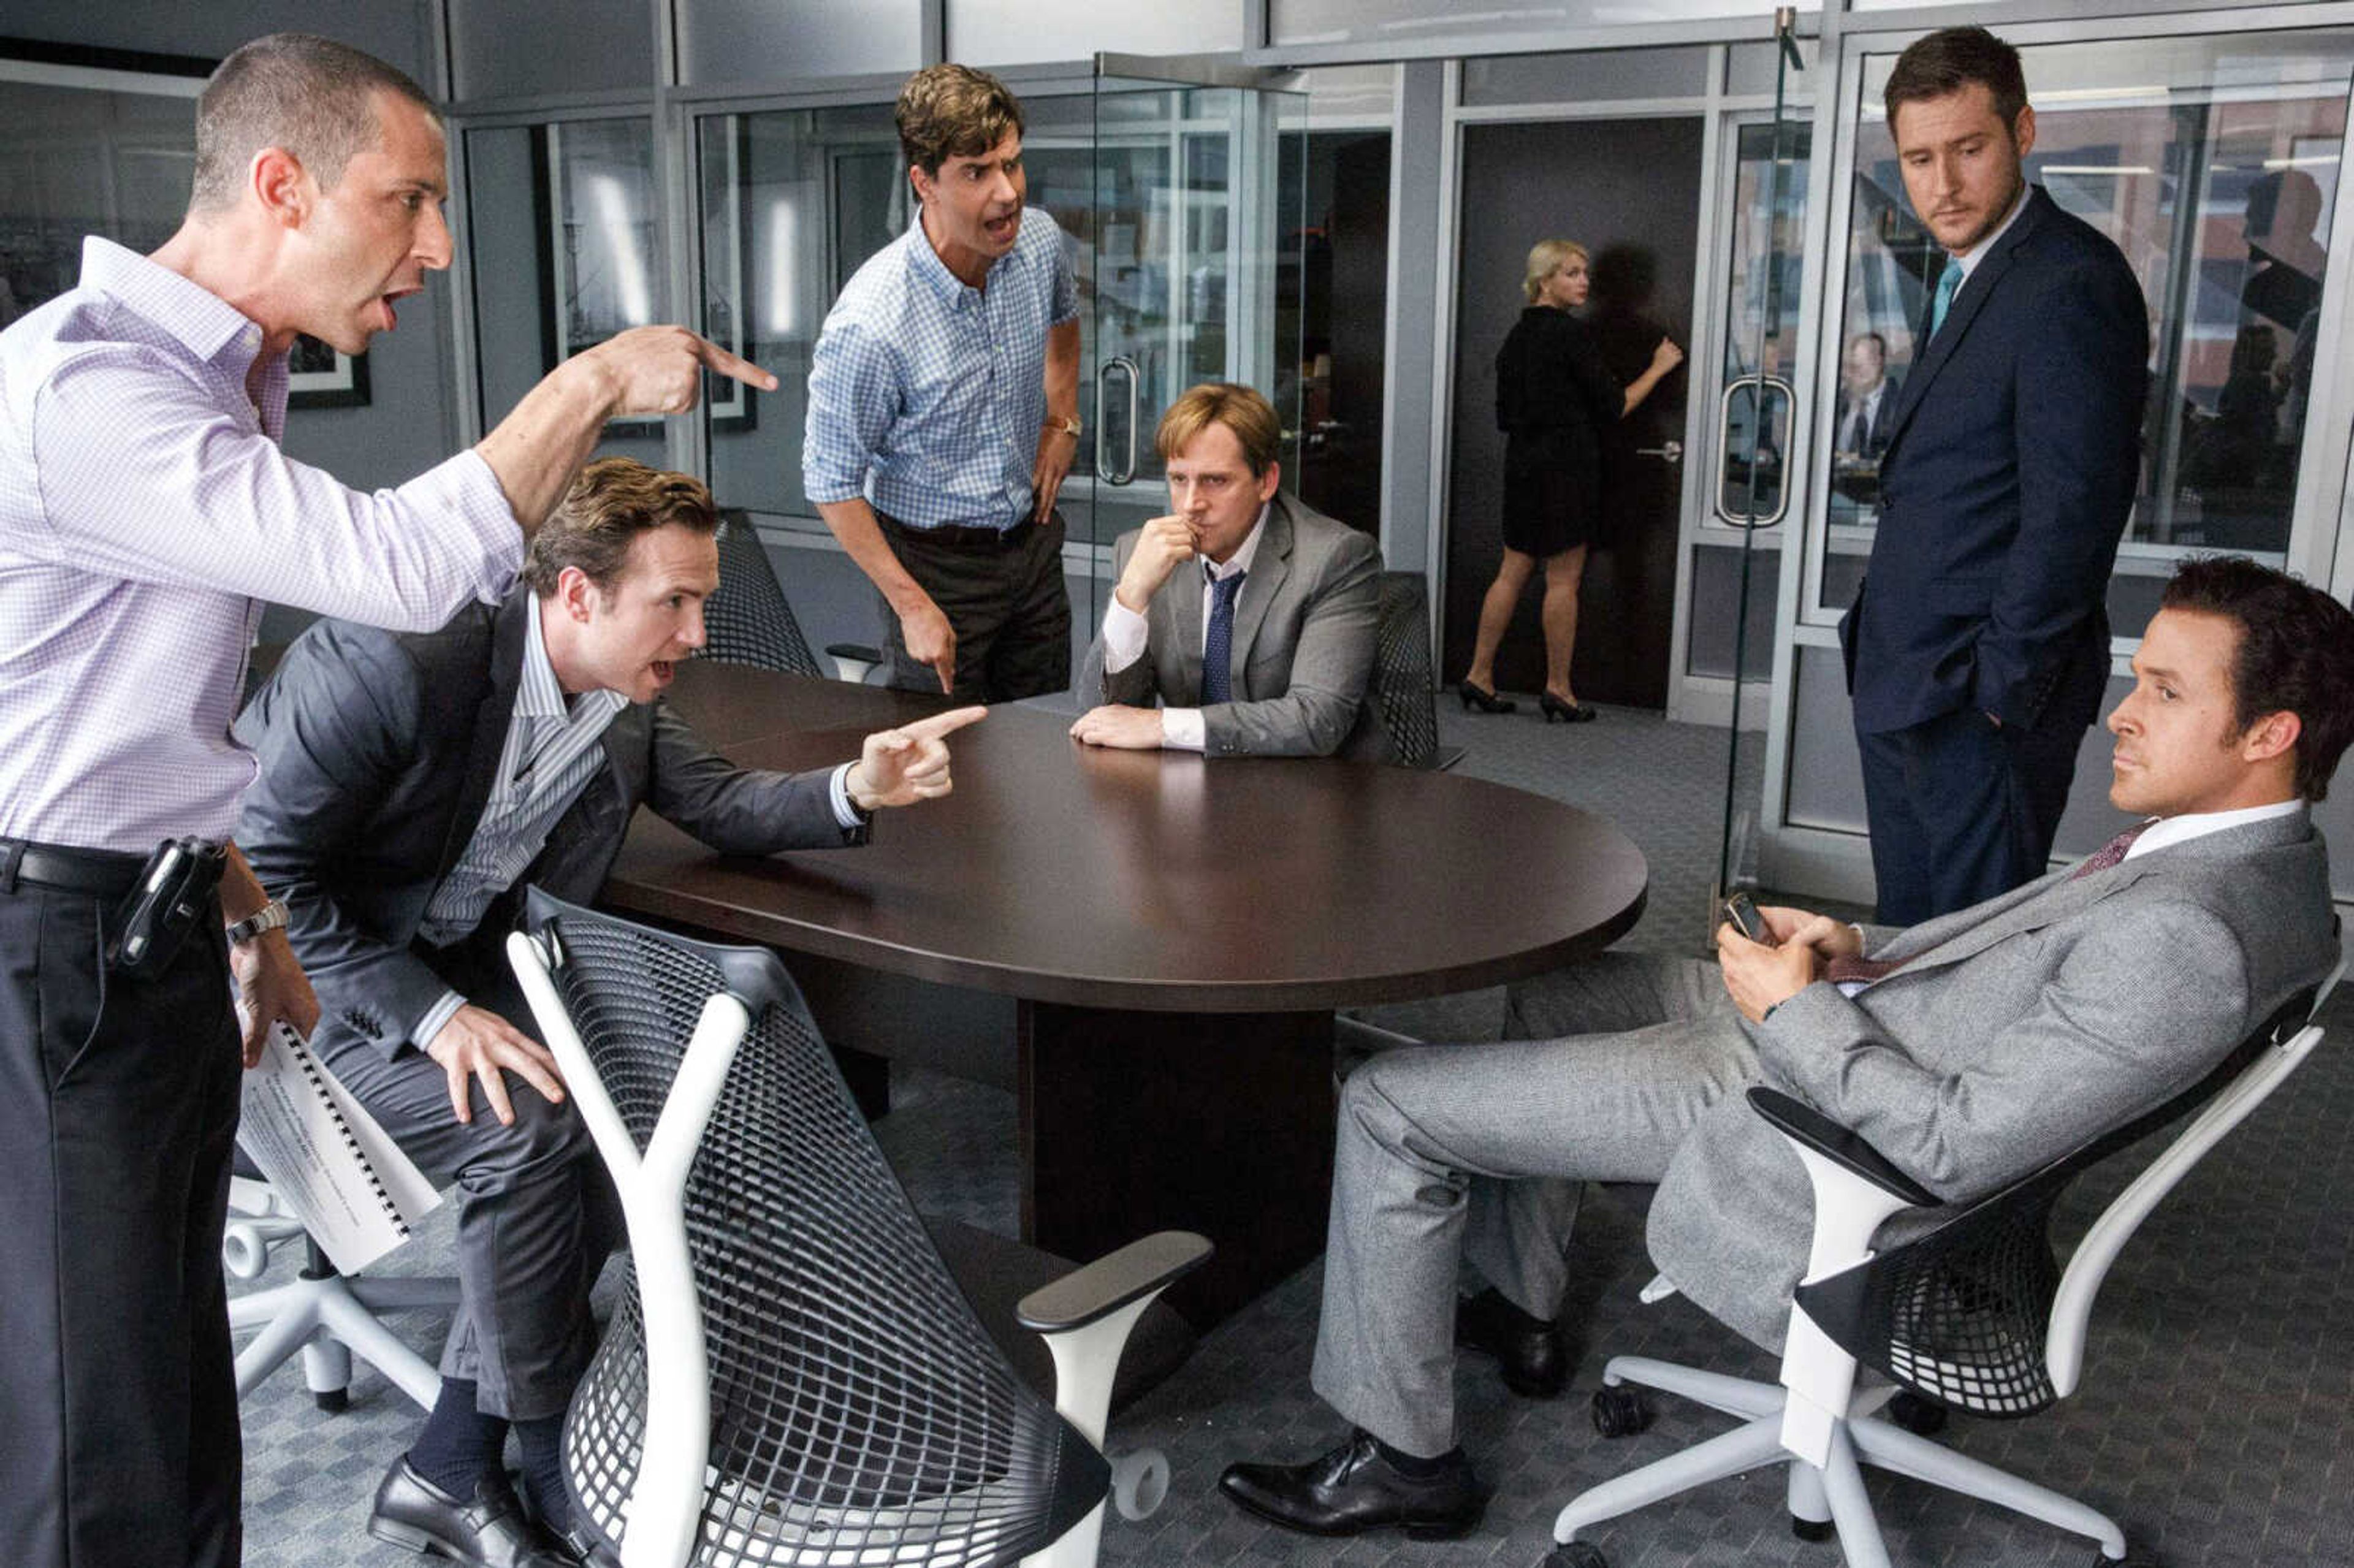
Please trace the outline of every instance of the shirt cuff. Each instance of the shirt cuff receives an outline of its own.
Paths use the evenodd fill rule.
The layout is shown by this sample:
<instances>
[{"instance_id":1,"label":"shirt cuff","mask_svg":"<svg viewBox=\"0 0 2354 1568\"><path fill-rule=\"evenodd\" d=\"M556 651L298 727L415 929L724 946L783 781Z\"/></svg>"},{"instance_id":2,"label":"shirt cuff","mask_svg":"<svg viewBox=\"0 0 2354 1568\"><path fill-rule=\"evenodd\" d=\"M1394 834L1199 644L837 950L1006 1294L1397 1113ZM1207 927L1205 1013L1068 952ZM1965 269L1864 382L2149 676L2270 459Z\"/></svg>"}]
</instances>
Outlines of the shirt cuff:
<instances>
[{"instance_id":1,"label":"shirt cuff","mask_svg":"<svg viewBox=\"0 0 2354 1568\"><path fill-rule=\"evenodd\" d=\"M1200 708L1165 708L1161 711L1162 729L1162 746L1164 749L1201 752L1205 751L1205 721Z\"/></svg>"},{"instance_id":2,"label":"shirt cuff","mask_svg":"<svg viewBox=\"0 0 2354 1568\"><path fill-rule=\"evenodd\" d=\"M466 999L455 991L446 991L441 997L414 1025L410 1033L411 1042L420 1050L428 1049L432 1040L466 1002Z\"/></svg>"},{"instance_id":3,"label":"shirt cuff","mask_svg":"<svg viewBox=\"0 0 2354 1568\"><path fill-rule=\"evenodd\" d=\"M858 808L848 793L846 781L852 764L844 763L837 767L830 779L829 797L838 825L845 830L856 829L871 821L872 814Z\"/></svg>"},{"instance_id":4,"label":"shirt cuff","mask_svg":"<svg viewBox=\"0 0 2354 1568\"><path fill-rule=\"evenodd\" d=\"M1129 608L1115 596L1108 603L1100 628L1105 646L1104 672L1108 674L1119 673L1131 666L1144 653L1149 639L1149 627L1145 617Z\"/></svg>"}]
</instances>

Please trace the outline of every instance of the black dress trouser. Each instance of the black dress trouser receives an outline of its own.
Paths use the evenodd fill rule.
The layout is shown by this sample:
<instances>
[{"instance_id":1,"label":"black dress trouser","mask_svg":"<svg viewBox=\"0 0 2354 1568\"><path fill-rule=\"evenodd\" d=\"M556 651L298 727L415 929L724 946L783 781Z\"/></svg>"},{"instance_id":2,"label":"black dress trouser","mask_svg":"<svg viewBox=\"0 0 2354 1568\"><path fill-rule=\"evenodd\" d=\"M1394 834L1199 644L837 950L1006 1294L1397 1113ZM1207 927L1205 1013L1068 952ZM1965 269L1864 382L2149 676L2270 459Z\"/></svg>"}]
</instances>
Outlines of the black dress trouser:
<instances>
[{"instance_id":1,"label":"black dress trouser","mask_svg":"<svg viewBox=\"0 0 2354 1568\"><path fill-rule=\"evenodd\" d=\"M229 1568L239 1561L240 1448L220 1248L239 1105L240 1064L217 907L164 972L140 980L107 972L101 955L115 901L26 883L0 890L0 1552L13 1568Z\"/></svg>"}]
</instances>

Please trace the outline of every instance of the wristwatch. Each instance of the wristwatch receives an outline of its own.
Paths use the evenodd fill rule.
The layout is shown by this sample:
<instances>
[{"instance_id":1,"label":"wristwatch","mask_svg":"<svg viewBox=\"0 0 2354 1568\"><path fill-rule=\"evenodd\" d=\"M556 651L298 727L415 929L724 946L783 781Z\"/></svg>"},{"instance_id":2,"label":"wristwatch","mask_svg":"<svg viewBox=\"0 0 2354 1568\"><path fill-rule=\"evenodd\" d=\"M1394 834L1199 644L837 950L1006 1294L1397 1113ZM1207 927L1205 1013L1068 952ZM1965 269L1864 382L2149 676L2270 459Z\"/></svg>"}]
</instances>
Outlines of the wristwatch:
<instances>
[{"instance_id":1,"label":"wristwatch","mask_svg":"<svg viewBox=\"0 0 2354 1568\"><path fill-rule=\"evenodd\" d=\"M272 898L259 911L230 925L227 930L228 940L234 945L243 945L271 930L283 928L289 925L289 911L282 900Z\"/></svg>"},{"instance_id":2,"label":"wristwatch","mask_svg":"<svg viewBox=\"0 0 2354 1568\"><path fill-rule=\"evenodd\" d=\"M1081 435L1084 428L1081 420L1076 415L1068 418L1046 417L1043 428L1069 435L1076 440Z\"/></svg>"}]
</instances>

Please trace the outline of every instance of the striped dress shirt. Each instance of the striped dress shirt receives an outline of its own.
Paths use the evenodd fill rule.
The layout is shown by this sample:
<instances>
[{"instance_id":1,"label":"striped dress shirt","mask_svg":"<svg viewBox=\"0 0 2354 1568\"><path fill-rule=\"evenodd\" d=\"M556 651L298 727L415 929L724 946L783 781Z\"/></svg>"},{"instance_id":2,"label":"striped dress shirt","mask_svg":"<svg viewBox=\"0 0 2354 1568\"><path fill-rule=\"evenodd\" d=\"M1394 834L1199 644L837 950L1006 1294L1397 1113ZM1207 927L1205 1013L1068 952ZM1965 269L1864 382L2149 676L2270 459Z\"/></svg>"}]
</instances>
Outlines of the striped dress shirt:
<instances>
[{"instance_id":1,"label":"striped dress shirt","mask_svg":"<svg viewBox=\"0 0 2354 1568\"><path fill-rule=\"evenodd\" d=\"M1013 249L992 264L981 290L967 286L948 270L924 235L920 220L861 266L831 310L811 360L802 461L805 493L816 504L864 497L879 512L914 528L949 524L1009 529L1029 517L1033 503L1032 476L1045 414L1044 362L1047 332L1078 314L1076 287L1063 233L1049 213L1028 207Z\"/></svg>"},{"instance_id":2,"label":"striped dress shirt","mask_svg":"<svg viewBox=\"0 0 2354 1568\"><path fill-rule=\"evenodd\" d=\"M256 764L228 736L262 599L407 630L437 628L470 596L495 602L510 588L521 559L521 534L495 476L468 450L396 490L359 493L281 453L288 375L282 355L265 366L258 402L247 389L263 333L236 308L186 278L95 236L85 241L80 285L0 332L0 836L142 853L167 836L228 837Z\"/></svg>"},{"instance_id":3,"label":"striped dress shirt","mask_svg":"<svg viewBox=\"0 0 2354 1568\"><path fill-rule=\"evenodd\" d=\"M568 704L547 655L542 626L542 601L535 600L529 612L515 702L488 797L466 847L429 899L417 934L432 945L445 947L472 934L493 899L512 886L537 857L554 827L607 761L599 741L629 700L621 692L600 688L581 694ZM411 1041L422 1048L465 1001L450 991L412 1027Z\"/></svg>"}]
</instances>

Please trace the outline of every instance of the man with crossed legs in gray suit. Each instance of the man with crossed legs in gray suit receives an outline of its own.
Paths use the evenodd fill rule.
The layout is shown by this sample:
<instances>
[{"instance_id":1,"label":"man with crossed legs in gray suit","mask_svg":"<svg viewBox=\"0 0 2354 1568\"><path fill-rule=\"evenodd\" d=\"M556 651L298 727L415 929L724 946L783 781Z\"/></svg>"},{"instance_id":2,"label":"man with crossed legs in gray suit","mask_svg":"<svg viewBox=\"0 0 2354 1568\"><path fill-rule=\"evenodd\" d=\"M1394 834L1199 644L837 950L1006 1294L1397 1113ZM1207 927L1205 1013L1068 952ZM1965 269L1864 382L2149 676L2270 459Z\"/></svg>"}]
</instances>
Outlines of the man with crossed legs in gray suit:
<instances>
[{"instance_id":1,"label":"man with crossed legs in gray suit","mask_svg":"<svg viewBox=\"0 0 2354 1568\"><path fill-rule=\"evenodd\" d=\"M1458 1535L1477 1523L1484 1498L1454 1432L1452 1376L1457 1339L1512 1357L1554 1330L1577 1181L1660 1181L1648 1227L1652 1260L1693 1301L1761 1345L1776 1346L1807 1255L1812 1205L1800 1164L1734 1091L1766 1082L1815 1105L1949 1202L1981 1196L2187 1088L2264 1018L2335 964L2327 853L2308 817L2354 731L2354 614L2318 591L2243 559L2190 562L2176 574L2133 662L2137 685L2114 712L2113 804L2147 821L2080 865L1901 933L1872 932L1793 908L1766 908L1767 943L1721 927L1716 961L1619 954L1513 989L1511 1043L1394 1052L1356 1073L1343 1092L1314 1388L1358 1429L1332 1452L1304 1464L1230 1466L1221 1485L1241 1506L1293 1529L1328 1535L1396 1525L1416 1535ZM1454 1283L1465 1258L1496 1288L1478 1310L1458 1313Z\"/></svg>"}]
</instances>

